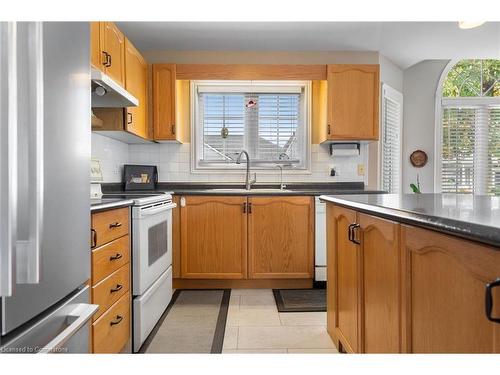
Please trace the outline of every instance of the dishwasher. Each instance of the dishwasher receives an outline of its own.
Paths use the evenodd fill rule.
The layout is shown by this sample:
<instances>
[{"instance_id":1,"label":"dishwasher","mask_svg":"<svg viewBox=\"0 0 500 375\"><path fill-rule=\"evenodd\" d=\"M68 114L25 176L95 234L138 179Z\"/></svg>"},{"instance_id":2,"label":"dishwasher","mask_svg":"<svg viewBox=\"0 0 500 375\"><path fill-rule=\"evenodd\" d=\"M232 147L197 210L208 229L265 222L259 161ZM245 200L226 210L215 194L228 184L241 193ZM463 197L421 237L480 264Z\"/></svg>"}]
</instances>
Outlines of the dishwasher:
<instances>
[{"instance_id":1,"label":"dishwasher","mask_svg":"<svg viewBox=\"0 0 500 375\"><path fill-rule=\"evenodd\" d=\"M327 251L326 240L326 203L320 201L319 197L316 197L315 200L315 282L326 282L326 255Z\"/></svg>"}]
</instances>

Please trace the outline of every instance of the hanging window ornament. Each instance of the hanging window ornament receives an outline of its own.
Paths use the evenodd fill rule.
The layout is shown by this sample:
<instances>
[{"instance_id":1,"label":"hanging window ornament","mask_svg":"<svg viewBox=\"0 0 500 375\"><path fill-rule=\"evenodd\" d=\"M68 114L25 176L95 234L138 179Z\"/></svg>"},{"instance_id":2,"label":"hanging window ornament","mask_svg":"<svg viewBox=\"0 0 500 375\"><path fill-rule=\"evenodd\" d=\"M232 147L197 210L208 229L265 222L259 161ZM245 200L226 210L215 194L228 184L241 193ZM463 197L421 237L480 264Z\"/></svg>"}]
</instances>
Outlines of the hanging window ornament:
<instances>
[{"instance_id":1,"label":"hanging window ornament","mask_svg":"<svg viewBox=\"0 0 500 375\"><path fill-rule=\"evenodd\" d=\"M226 138L228 137L229 133L229 132L228 128L224 127L221 130L221 137L225 139Z\"/></svg>"},{"instance_id":2,"label":"hanging window ornament","mask_svg":"<svg viewBox=\"0 0 500 375\"><path fill-rule=\"evenodd\" d=\"M246 104L246 108L253 108L257 106L257 101L254 99L249 99Z\"/></svg>"}]
</instances>

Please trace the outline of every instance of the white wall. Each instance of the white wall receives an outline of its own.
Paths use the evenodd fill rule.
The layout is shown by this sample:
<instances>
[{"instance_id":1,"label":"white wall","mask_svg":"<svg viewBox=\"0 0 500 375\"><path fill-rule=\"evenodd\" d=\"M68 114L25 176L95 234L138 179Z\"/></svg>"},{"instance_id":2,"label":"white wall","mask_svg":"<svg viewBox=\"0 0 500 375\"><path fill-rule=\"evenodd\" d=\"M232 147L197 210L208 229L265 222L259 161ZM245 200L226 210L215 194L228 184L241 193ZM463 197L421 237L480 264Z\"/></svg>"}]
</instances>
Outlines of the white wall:
<instances>
[{"instance_id":1,"label":"white wall","mask_svg":"<svg viewBox=\"0 0 500 375\"><path fill-rule=\"evenodd\" d=\"M404 71L403 80L404 108L403 143L403 192L410 192L409 184L416 181L416 175L419 174L421 190L427 193L434 192L434 164L435 154L434 150L435 132L435 95L441 75L449 60L426 60L412 66ZM417 149L421 149L427 153L429 160L426 166L422 168L414 168L409 161L410 154Z\"/></svg>"}]
</instances>

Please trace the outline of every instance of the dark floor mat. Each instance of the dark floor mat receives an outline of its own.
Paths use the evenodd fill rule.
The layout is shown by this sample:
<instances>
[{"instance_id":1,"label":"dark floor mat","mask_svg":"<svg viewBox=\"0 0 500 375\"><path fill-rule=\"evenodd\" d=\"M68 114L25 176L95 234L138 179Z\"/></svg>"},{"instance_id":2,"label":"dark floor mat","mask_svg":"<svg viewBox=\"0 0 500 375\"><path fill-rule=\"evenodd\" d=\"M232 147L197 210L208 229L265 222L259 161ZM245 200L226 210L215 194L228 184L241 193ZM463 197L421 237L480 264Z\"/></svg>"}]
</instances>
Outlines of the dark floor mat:
<instances>
[{"instance_id":1,"label":"dark floor mat","mask_svg":"<svg viewBox=\"0 0 500 375\"><path fill-rule=\"evenodd\" d=\"M273 289L273 292L277 306L279 312L322 312L326 311L326 289Z\"/></svg>"}]
</instances>

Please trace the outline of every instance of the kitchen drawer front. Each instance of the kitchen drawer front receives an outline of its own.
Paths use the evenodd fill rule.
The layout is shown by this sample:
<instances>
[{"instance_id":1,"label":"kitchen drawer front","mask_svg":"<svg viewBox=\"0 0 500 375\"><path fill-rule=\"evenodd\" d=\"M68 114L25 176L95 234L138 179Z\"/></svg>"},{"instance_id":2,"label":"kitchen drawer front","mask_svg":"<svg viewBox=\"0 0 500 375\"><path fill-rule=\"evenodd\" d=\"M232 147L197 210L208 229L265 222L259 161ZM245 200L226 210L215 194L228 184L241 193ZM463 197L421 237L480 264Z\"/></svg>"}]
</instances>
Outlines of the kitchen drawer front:
<instances>
[{"instance_id":1,"label":"kitchen drawer front","mask_svg":"<svg viewBox=\"0 0 500 375\"><path fill-rule=\"evenodd\" d=\"M96 313L93 318L94 321L100 316L112 305L124 295L129 293L130 279L130 265L126 264L98 284L92 287L92 303L99 305L99 309Z\"/></svg>"},{"instance_id":2,"label":"kitchen drawer front","mask_svg":"<svg viewBox=\"0 0 500 375\"><path fill-rule=\"evenodd\" d=\"M126 293L105 313L96 321L92 324L93 336L93 353L119 353L127 343L130 337L130 297L128 293Z\"/></svg>"},{"instance_id":3,"label":"kitchen drawer front","mask_svg":"<svg viewBox=\"0 0 500 375\"><path fill-rule=\"evenodd\" d=\"M91 225L92 229L92 246L97 247L123 236L129 233L129 207L124 208L99 212L92 214L92 221Z\"/></svg>"},{"instance_id":4,"label":"kitchen drawer front","mask_svg":"<svg viewBox=\"0 0 500 375\"><path fill-rule=\"evenodd\" d=\"M130 261L130 240L128 235L126 235L92 251L92 281L94 285L96 284L111 274Z\"/></svg>"}]
</instances>

